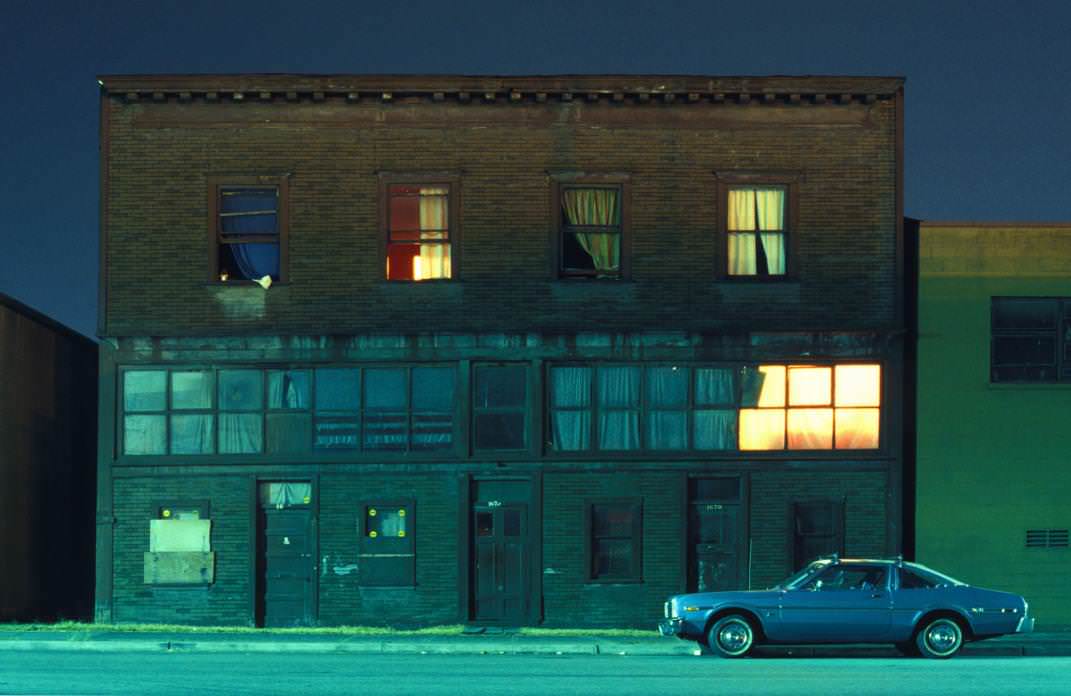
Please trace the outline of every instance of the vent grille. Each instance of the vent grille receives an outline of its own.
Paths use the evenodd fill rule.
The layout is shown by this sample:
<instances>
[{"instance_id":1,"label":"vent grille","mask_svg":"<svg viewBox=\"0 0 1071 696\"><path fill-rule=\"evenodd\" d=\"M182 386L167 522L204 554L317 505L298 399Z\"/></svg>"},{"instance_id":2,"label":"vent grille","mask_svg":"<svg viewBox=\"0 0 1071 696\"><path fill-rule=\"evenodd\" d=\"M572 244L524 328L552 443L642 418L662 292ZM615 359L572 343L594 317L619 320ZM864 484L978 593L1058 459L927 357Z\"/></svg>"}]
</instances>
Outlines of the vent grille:
<instances>
[{"instance_id":1,"label":"vent grille","mask_svg":"<svg viewBox=\"0 0 1071 696\"><path fill-rule=\"evenodd\" d=\"M1041 530L1026 530L1026 548L1065 548L1069 546L1069 529L1043 529Z\"/></svg>"}]
</instances>

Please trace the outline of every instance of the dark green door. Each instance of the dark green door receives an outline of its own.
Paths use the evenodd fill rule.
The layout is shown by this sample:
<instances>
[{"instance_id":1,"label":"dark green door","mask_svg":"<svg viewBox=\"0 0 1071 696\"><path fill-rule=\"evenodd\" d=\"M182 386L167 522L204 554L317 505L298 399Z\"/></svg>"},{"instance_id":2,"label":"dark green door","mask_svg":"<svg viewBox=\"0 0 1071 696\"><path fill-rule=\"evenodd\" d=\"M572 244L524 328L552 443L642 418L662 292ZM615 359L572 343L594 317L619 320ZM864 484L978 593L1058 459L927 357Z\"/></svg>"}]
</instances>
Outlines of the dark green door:
<instances>
[{"instance_id":1,"label":"dark green door","mask_svg":"<svg viewBox=\"0 0 1071 696\"><path fill-rule=\"evenodd\" d=\"M692 504L690 525L691 545L691 591L720 591L741 589L739 560L740 554L740 504L699 502Z\"/></svg>"},{"instance_id":2,"label":"dark green door","mask_svg":"<svg viewBox=\"0 0 1071 696\"><path fill-rule=\"evenodd\" d=\"M258 585L260 625L267 627L280 627L310 625L313 619L313 597L315 577L313 540L310 528L311 512L308 506L282 509L262 508L260 512L259 537L259 581Z\"/></svg>"},{"instance_id":3,"label":"dark green door","mask_svg":"<svg viewBox=\"0 0 1071 696\"><path fill-rule=\"evenodd\" d=\"M527 609L528 550L527 545L527 505L510 503L497 506L475 506L473 528L474 534L474 620L513 625L525 624Z\"/></svg>"}]
</instances>

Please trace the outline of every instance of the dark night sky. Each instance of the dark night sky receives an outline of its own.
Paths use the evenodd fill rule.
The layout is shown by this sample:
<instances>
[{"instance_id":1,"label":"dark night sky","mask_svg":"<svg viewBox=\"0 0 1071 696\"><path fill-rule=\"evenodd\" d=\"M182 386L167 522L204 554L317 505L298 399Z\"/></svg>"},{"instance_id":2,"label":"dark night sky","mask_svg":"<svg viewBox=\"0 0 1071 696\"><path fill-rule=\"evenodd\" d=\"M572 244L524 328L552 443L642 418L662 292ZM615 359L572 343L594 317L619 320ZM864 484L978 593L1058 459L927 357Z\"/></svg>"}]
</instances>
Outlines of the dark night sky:
<instances>
[{"instance_id":1,"label":"dark night sky","mask_svg":"<svg viewBox=\"0 0 1071 696\"><path fill-rule=\"evenodd\" d=\"M333 73L452 73L481 74L624 73L727 75L817 74L906 76L906 214L925 219L1071 222L1071 2L724 2L450 2L276 1L150 2L7 0L0 22L0 64L3 84L0 256L0 290L90 336L95 333L98 248L98 74L280 72Z\"/></svg>"}]
</instances>

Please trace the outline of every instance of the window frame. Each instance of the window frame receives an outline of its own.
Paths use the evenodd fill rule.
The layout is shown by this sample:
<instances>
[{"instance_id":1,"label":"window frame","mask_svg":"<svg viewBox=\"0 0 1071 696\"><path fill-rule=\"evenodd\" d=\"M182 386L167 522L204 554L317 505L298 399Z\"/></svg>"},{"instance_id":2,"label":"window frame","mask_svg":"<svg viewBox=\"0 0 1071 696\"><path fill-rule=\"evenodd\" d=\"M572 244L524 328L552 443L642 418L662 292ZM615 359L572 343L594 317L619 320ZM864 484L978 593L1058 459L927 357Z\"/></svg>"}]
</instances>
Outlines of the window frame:
<instances>
[{"instance_id":1,"label":"window frame","mask_svg":"<svg viewBox=\"0 0 1071 696\"><path fill-rule=\"evenodd\" d=\"M591 584L611 585L618 584L639 584L643 582L643 497L614 497L585 499L583 503L584 507L584 534L585 582ZM629 506L632 512L631 529L632 561L628 576L596 576L595 571L595 550L594 519L596 506ZM608 536L598 538L621 538Z\"/></svg>"},{"instance_id":2,"label":"window frame","mask_svg":"<svg viewBox=\"0 0 1071 696\"><path fill-rule=\"evenodd\" d=\"M1071 351L1071 297L1055 296L1008 296L999 295L990 297L989 383L1005 385L1071 384L1071 355L1065 355ZM998 365L996 345L998 338L1017 338L1046 337L1051 335L1054 343L1054 354L1052 363L1053 377L1048 379L1027 379L1021 378L997 379L997 369L1006 368L1040 367L1040 364L1008 364ZM1052 307L1054 321L1051 329L1026 328L998 329L996 325L997 306L1002 301L1023 302L1034 304L1050 303Z\"/></svg>"},{"instance_id":3,"label":"window frame","mask_svg":"<svg viewBox=\"0 0 1071 696\"><path fill-rule=\"evenodd\" d=\"M560 458L606 456L765 456L776 454L848 456L846 453L878 453L887 447L885 402L888 366L880 359L868 359L800 361L796 362L764 361L723 363L699 361L644 361L630 362L608 361L577 361L545 362L543 369L543 438L546 455ZM836 429L836 368L857 365L876 365L879 370L879 402L877 406L843 406L844 410L870 408L878 410L879 427L877 448L837 448ZM790 368L821 367L831 370L829 405L822 407L831 409L834 429L830 448L789 448L788 414L792 410L816 408L808 405L788 406L788 376ZM600 444L599 370L605 367L631 367L639 369L639 398L636 409L639 415L638 447L634 449L603 449ZM773 407L744 406L742 370L768 365L785 367L785 405ZM741 449L741 413L745 410L781 411L786 415L781 447L776 449ZM687 401L683 409L666 409L653 406L648 398L649 369L679 367L688 371ZM591 371L587 407L554 407L552 372L554 368L585 368ZM731 410L735 414L734 438L731 448L696 448L696 417L699 412ZM649 432L651 414L666 410L682 410L685 414L685 446L681 448L651 448ZM554 437L554 416L557 411L589 414L589 446L583 450L556 449ZM733 372L733 403L698 404L697 375L703 369L726 370Z\"/></svg>"},{"instance_id":4,"label":"window frame","mask_svg":"<svg viewBox=\"0 0 1071 696\"><path fill-rule=\"evenodd\" d=\"M812 499L794 500L788 504L788 522L790 533L788 537L788 557L793 565L792 574L812 562L814 558L800 559L801 540L806 537L829 538L834 547L831 552L840 556L845 555L846 521L846 499ZM804 506L815 506L818 505L828 506L832 527L830 534L801 534L799 527L799 510Z\"/></svg>"},{"instance_id":5,"label":"window frame","mask_svg":"<svg viewBox=\"0 0 1071 696\"><path fill-rule=\"evenodd\" d=\"M439 457L456 452L463 434L463 426L457 398L463 383L459 361L432 362L302 363L228 364L129 364L120 366L117 372L116 424L115 445L117 458L127 461L146 461L150 458L168 457L236 459L240 458L273 459L301 456L359 455L369 457ZM385 449L365 448L363 439L366 411L364 397L365 371L370 369L402 369L405 374L406 398L406 445L404 449ZM345 413L356 420L356 447L325 447L316 445L318 411L316 403L316 372L321 369L344 369L357 371L357 410ZM436 368L448 370L453 380L454 401L449 412L416 411L412 406L413 369ZM255 414L260 418L261 448L256 452L221 452L219 439L220 416L226 413ZM220 389L220 373L250 371L260 372L261 406L257 410L225 411L221 408ZM125 375L129 372L164 372L164 410L127 411L125 407ZM172 418L177 415L208 416L212 419L211 433L212 445L210 452L180 453L172 451ZM163 417L163 452L148 454L126 453L126 417L143 415ZM173 403L172 374L182 372L207 372L212 382L211 401L209 407L193 409L174 409ZM305 372L308 376L307 408L270 407L270 377L271 372ZM269 420L272 415L308 415L308 437L303 449L272 451ZM414 418L432 413L450 416L450 444L437 448L413 448ZM341 411L328 409L328 417Z\"/></svg>"},{"instance_id":6,"label":"window frame","mask_svg":"<svg viewBox=\"0 0 1071 696\"><path fill-rule=\"evenodd\" d=\"M358 583L360 587L380 589L397 588L410 588L416 586L416 548L415 541L417 530L415 522L415 500L411 498L372 498L359 500L357 518L357 552L359 563ZM406 537L370 537L368 526L368 511L373 508L400 508L405 510L406 524ZM397 564L406 577L404 582L381 582L369 581L364 574L369 563L375 564L379 562Z\"/></svg>"},{"instance_id":7,"label":"window frame","mask_svg":"<svg viewBox=\"0 0 1071 696\"><path fill-rule=\"evenodd\" d=\"M768 283L773 282L798 281L799 237L798 229L799 213L799 185L803 178L802 172L765 171L761 172L715 171L715 200L717 213L715 234L716 248L714 278L719 281ZM728 234L728 205L729 191L734 188L764 187L762 186L785 188L785 200L784 221L785 273L777 275L744 275L730 274L728 270Z\"/></svg>"},{"instance_id":8,"label":"window frame","mask_svg":"<svg viewBox=\"0 0 1071 696\"><path fill-rule=\"evenodd\" d=\"M468 417L469 421L469 450L472 456L515 455L530 452L533 439L531 431L532 427L533 398L531 380L532 364L528 361L472 361L470 365ZM520 448L482 448L478 446L476 421L478 415L488 413L515 413L517 409L498 408L480 408L477 404L478 379L476 375L480 368L509 367L520 368L524 374L523 381L525 392L522 416L524 442Z\"/></svg>"},{"instance_id":9,"label":"window frame","mask_svg":"<svg viewBox=\"0 0 1071 696\"><path fill-rule=\"evenodd\" d=\"M289 282L289 174L280 175L249 175L223 176L215 175L206 177L208 193L208 282L212 284L221 284L252 285L257 281L237 278L220 279L219 258L222 244L227 243L220 239L223 235L220 222L220 190L226 188L275 188L277 193L276 232L274 236L279 246L279 278L272 283L280 284ZM270 235L264 235L265 239L271 239Z\"/></svg>"},{"instance_id":10,"label":"window frame","mask_svg":"<svg viewBox=\"0 0 1071 696\"><path fill-rule=\"evenodd\" d=\"M379 230L378 253L379 264L377 274L381 273L381 282L391 284L411 284L446 283L459 281L461 272L461 207L462 203L461 186L461 175L457 172L385 172L378 172L378 226ZM447 188L448 224L447 238L450 249L450 277L419 280L411 279L389 279L386 272L391 230L390 219L391 187L404 185L425 186L438 186Z\"/></svg>"},{"instance_id":11,"label":"window frame","mask_svg":"<svg viewBox=\"0 0 1071 696\"><path fill-rule=\"evenodd\" d=\"M631 249L632 245L631 224L631 175L624 173L557 173L550 176L550 206L553 238L551 240L552 258L551 279L558 281L584 280L612 283L631 280ZM619 270L616 276L597 276L596 271L564 270L563 236L567 227L562 220L562 194L566 189L614 188L618 190L620 213Z\"/></svg>"}]
</instances>

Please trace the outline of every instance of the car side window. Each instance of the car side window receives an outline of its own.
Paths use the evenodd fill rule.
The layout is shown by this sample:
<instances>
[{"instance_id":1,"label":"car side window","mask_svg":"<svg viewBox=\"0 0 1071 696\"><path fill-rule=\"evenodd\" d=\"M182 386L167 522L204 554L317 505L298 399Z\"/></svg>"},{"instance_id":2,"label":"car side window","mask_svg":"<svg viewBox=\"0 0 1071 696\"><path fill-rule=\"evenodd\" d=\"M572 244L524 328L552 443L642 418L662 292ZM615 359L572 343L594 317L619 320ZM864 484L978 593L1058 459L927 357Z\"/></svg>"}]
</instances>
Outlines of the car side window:
<instances>
[{"instance_id":1,"label":"car side window","mask_svg":"<svg viewBox=\"0 0 1071 696\"><path fill-rule=\"evenodd\" d=\"M831 566L804 585L802 589L813 591L862 591L879 589L885 586L886 569L878 567L854 566Z\"/></svg>"},{"instance_id":2,"label":"car side window","mask_svg":"<svg viewBox=\"0 0 1071 696\"><path fill-rule=\"evenodd\" d=\"M907 569L901 568L899 572L900 576L899 588L902 590L929 589L936 587L936 584Z\"/></svg>"}]
</instances>

